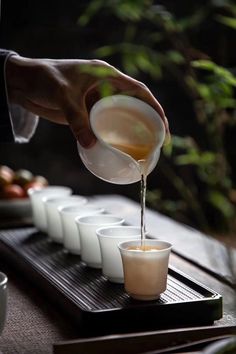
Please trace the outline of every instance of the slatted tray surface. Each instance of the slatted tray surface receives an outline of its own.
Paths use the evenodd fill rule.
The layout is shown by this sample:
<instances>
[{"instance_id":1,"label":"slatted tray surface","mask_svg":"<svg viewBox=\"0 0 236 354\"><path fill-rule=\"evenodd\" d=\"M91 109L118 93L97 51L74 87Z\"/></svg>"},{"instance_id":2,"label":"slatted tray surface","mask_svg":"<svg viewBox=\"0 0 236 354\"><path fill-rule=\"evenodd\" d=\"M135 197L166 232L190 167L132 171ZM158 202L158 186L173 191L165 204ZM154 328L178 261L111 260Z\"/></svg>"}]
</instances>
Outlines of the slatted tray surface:
<instances>
[{"instance_id":1,"label":"slatted tray surface","mask_svg":"<svg viewBox=\"0 0 236 354\"><path fill-rule=\"evenodd\" d=\"M24 273L33 283L39 285L43 291L67 313L78 324L83 326L84 331L88 326L91 334L92 329L102 333L112 333L112 331L124 331L163 328L185 325L202 324L209 324L222 317L222 299L220 295L191 279L174 269L169 268L167 291L156 301L144 302L132 300L125 292L122 284L115 284L110 282L103 277L101 271L87 267L80 261L80 257L68 254L61 245L51 242L46 235L38 232L33 228L16 229L0 231L0 252Z\"/></svg>"}]
</instances>

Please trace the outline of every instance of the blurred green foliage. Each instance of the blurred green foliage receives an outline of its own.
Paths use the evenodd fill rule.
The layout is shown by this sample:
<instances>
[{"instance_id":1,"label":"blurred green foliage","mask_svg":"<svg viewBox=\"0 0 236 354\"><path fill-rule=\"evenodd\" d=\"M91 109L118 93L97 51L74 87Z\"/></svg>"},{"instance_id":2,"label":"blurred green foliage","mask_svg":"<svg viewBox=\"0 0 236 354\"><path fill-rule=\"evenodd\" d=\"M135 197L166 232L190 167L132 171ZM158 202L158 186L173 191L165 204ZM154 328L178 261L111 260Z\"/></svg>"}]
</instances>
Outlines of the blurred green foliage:
<instances>
[{"instance_id":1,"label":"blurred green foliage","mask_svg":"<svg viewBox=\"0 0 236 354\"><path fill-rule=\"evenodd\" d=\"M161 175L166 179L165 188L174 190L174 196L168 196L164 189L157 188L148 191L148 200L152 207L174 218L195 226L207 232L215 232L234 233L236 226L236 185L229 156L226 147L226 131L233 128L236 122L235 107L236 109L235 91L236 83L235 68L228 67L230 53L224 52L224 60L218 61L202 48L201 39L196 35L203 25L205 29L203 41L208 37L207 25L210 21L221 30L221 38L214 38L214 46L221 45L228 33L236 29L236 7L234 3L228 0L210 0L197 4L190 0L188 8L182 17L178 8L177 15L172 7L171 10L154 0L92 0L78 21L79 26L87 26L97 16L102 17L105 27L109 32L109 21L115 20L120 26L115 36L111 41L112 34L107 35L107 43L95 49L94 54L97 58L106 59L118 58L124 72L139 79L145 75L145 81L157 87L167 77L176 88L181 88L184 98L188 97L192 106L192 114L189 118L198 128L198 134L191 130L186 136L173 135L171 143L163 148L163 155L158 167ZM208 43L210 48L213 43ZM182 7L180 1L178 7Z\"/></svg>"}]
</instances>

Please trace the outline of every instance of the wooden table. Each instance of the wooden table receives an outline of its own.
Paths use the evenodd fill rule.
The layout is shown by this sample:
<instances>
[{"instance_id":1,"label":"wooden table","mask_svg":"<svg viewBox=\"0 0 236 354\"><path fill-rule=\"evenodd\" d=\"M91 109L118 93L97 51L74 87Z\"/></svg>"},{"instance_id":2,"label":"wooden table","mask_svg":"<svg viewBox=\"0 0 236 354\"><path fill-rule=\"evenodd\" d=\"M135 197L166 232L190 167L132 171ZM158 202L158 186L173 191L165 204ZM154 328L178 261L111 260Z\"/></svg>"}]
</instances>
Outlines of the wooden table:
<instances>
[{"instance_id":1,"label":"wooden table","mask_svg":"<svg viewBox=\"0 0 236 354\"><path fill-rule=\"evenodd\" d=\"M20 354L34 353L43 354L52 353L52 347L53 343L60 341L78 338L80 334L67 318L64 317L52 303L47 300L46 296L28 282L24 281L19 272L10 266L2 263L0 258L0 270L5 272L9 276L8 309L8 316L6 325L3 333L0 339L0 350L5 354L19 353ZM182 271L221 294L223 297L223 318L216 322L213 326L228 325L236 325L236 296L235 291L230 284L234 281L221 256L225 254L225 247L208 237L190 228L175 222L151 210L147 210L146 220L148 232L153 236L168 240L173 244L173 251L171 257L170 263ZM108 210L124 217L130 224L139 225L140 215L140 205L124 197L111 195L113 196L100 196L93 199L97 204L102 205Z\"/></svg>"}]
</instances>

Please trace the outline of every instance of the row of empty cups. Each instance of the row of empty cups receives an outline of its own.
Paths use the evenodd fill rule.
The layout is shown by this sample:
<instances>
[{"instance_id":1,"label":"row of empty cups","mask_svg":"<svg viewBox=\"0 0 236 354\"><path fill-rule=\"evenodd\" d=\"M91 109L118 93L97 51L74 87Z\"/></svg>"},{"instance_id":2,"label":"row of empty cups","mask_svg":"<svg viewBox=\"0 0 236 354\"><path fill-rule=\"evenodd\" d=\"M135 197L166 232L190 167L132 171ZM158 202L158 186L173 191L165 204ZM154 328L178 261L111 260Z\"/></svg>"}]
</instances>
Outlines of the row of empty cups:
<instances>
[{"instance_id":1,"label":"row of empty cups","mask_svg":"<svg viewBox=\"0 0 236 354\"><path fill-rule=\"evenodd\" d=\"M72 190L67 187L61 187L51 186L40 190L33 189L29 191L29 194L32 206L34 224L41 232L46 232L52 241L62 243L67 251L71 253L81 255L81 260L88 266L95 268L102 268L102 272L110 281L123 283L123 270L121 256L118 248L118 244L123 241L133 239L140 239L140 228L138 227L124 225L125 220L118 216L110 214L102 207L92 203L82 196L72 195Z\"/></svg>"}]
</instances>

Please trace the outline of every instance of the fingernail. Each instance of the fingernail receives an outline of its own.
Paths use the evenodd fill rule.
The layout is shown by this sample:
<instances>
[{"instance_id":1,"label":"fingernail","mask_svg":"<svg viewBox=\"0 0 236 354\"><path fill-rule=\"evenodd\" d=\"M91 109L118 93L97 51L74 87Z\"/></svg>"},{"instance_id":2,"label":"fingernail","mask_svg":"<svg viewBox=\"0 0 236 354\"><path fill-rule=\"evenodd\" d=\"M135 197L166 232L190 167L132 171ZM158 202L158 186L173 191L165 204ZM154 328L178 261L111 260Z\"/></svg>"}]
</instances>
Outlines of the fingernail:
<instances>
[{"instance_id":1,"label":"fingernail","mask_svg":"<svg viewBox=\"0 0 236 354\"><path fill-rule=\"evenodd\" d=\"M90 130L86 129L85 129L81 131L81 132L77 137L78 140L81 146L85 148L91 148L96 142L96 138L93 133Z\"/></svg>"},{"instance_id":2,"label":"fingernail","mask_svg":"<svg viewBox=\"0 0 236 354\"><path fill-rule=\"evenodd\" d=\"M164 144L164 146L170 144L171 140L171 136L169 130L166 134L164 142L163 146Z\"/></svg>"},{"instance_id":3,"label":"fingernail","mask_svg":"<svg viewBox=\"0 0 236 354\"><path fill-rule=\"evenodd\" d=\"M168 145L171 141L171 135L169 129L169 125L167 117L165 116L166 132L164 143L164 145Z\"/></svg>"}]
</instances>

